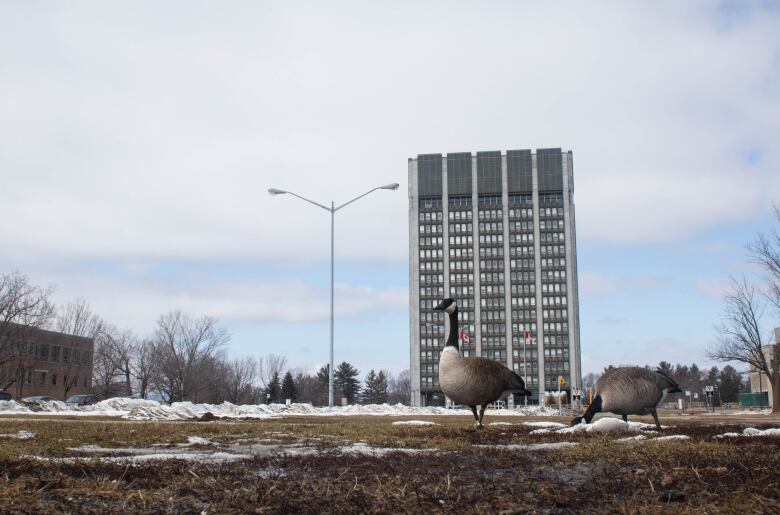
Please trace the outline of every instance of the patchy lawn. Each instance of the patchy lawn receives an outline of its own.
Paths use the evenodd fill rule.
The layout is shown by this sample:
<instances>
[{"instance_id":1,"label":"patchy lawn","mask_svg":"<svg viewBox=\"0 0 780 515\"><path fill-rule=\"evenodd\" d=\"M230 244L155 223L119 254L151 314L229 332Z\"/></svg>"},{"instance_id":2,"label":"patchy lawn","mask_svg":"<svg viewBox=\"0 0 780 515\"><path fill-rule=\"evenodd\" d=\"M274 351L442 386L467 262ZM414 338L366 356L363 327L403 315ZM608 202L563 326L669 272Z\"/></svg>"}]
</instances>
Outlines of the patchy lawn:
<instances>
[{"instance_id":1,"label":"patchy lawn","mask_svg":"<svg viewBox=\"0 0 780 515\"><path fill-rule=\"evenodd\" d=\"M662 419L671 426L660 434L642 429L624 433L575 432L559 433L553 423L571 420L547 417L534 420L543 426L523 424L527 419L491 417L483 430L476 431L467 417L416 417L436 424L392 424L410 417L293 417L263 421L164 422L38 418L0 418L0 512L107 512L245 512L292 513L351 512L576 512L780 512L780 437L716 437L728 432L741 433L746 425L761 428L780 425L771 419L752 421Z\"/></svg>"}]
</instances>

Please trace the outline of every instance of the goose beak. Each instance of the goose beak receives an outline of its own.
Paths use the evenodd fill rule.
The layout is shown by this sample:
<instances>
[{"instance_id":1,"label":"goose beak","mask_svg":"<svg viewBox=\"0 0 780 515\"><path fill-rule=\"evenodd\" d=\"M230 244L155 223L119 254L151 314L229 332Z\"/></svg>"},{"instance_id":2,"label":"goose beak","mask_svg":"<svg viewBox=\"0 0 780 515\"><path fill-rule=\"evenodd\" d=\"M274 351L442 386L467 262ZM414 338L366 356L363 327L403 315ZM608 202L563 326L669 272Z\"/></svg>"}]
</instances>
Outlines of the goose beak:
<instances>
[{"instance_id":1,"label":"goose beak","mask_svg":"<svg viewBox=\"0 0 780 515\"><path fill-rule=\"evenodd\" d=\"M444 309L443 305L442 307L442 302L432 309L434 309L436 311L443 311Z\"/></svg>"},{"instance_id":2,"label":"goose beak","mask_svg":"<svg viewBox=\"0 0 780 515\"><path fill-rule=\"evenodd\" d=\"M681 393L682 391L682 390L678 388L674 388L670 390L669 393Z\"/></svg>"},{"instance_id":3,"label":"goose beak","mask_svg":"<svg viewBox=\"0 0 780 515\"><path fill-rule=\"evenodd\" d=\"M526 396L531 396L532 394L532 392L527 390L523 390L523 392L519 395Z\"/></svg>"}]
</instances>

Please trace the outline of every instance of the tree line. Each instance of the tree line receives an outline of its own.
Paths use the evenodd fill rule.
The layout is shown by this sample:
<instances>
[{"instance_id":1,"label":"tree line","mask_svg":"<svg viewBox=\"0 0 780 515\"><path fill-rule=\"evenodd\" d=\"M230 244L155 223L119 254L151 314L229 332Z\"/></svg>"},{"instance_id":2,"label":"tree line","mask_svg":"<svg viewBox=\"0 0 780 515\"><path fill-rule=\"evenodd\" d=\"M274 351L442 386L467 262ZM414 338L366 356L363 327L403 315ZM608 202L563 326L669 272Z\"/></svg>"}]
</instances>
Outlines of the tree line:
<instances>
[{"instance_id":1,"label":"tree line","mask_svg":"<svg viewBox=\"0 0 780 515\"><path fill-rule=\"evenodd\" d=\"M314 374L287 367L287 357L277 355L230 357L225 349L231 335L215 317L190 315L179 310L173 310L159 316L151 334L141 338L130 330L117 327L97 315L83 298L57 307L51 300L53 288L34 285L27 276L14 272L0 275L0 389L19 388L25 374L47 358L20 345L29 329L44 329L94 339L94 353L90 358L92 366L92 391L103 398L117 396L158 397L166 402L187 401L215 403L227 401L237 404L290 401L326 405L328 400L328 367L323 367ZM409 403L410 393L409 371L404 371L395 377L386 371L369 371L362 383L358 380L359 371L346 361L334 370L336 403L343 397L350 403ZM67 377L76 378L88 368L89 360L69 360L62 366L74 367ZM62 397L66 398L75 385L71 379L62 383Z\"/></svg>"}]
</instances>

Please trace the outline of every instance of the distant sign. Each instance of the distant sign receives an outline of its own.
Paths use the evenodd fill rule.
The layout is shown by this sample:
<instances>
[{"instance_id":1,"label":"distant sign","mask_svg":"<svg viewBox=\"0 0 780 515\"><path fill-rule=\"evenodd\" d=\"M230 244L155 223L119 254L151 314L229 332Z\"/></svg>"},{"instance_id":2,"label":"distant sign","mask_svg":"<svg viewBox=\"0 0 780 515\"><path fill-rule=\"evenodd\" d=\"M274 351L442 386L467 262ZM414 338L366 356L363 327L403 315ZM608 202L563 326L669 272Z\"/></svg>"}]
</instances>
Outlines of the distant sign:
<instances>
[{"instance_id":1,"label":"distant sign","mask_svg":"<svg viewBox=\"0 0 780 515\"><path fill-rule=\"evenodd\" d=\"M685 396L689 396L690 398L691 394L691 391L686 390L685 392Z\"/></svg>"},{"instance_id":2,"label":"distant sign","mask_svg":"<svg viewBox=\"0 0 780 515\"><path fill-rule=\"evenodd\" d=\"M714 386L708 385L706 386L705 387L705 392L712 393L714 390Z\"/></svg>"},{"instance_id":3,"label":"distant sign","mask_svg":"<svg viewBox=\"0 0 780 515\"><path fill-rule=\"evenodd\" d=\"M566 381L564 377L559 375L558 382L560 386L564 386L566 383Z\"/></svg>"}]
</instances>

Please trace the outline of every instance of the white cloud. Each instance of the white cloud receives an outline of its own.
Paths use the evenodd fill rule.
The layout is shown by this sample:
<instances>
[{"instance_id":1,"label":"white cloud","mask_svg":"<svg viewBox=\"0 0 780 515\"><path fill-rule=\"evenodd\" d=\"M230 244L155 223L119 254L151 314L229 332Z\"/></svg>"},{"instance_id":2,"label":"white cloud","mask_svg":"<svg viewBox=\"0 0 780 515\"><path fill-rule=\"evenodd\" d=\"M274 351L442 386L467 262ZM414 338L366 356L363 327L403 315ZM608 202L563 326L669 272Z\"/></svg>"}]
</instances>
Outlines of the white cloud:
<instances>
[{"instance_id":1,"label":"white cloud","mask_svg":"<svg viewBox=\"0 0 780 515\"><path fill-rule=\"evenodd\" d=\"M780 188L775 134L780 132L777 12L743 12L729 19L712 3L603 4L576 6L494 4L490 9L471 4L354 4L341 6L234 4L227 6L156 3L51 5L45 11L14 3L1 7L6 29L0 37L4 79L0 85L0 166L3 176L1 242L22 260L70 256L130 256L214 259L322 259L328 252L328 215L293 198L270 198L265 192L269 186L289 189L319 201L344 201L376 185L397 181L406 186L406 157L426 152L558 146L574 150L579 238L631 243L675 240L720 223L749 219L766 210ZM407 200L403 191L377 192L336 216L337 254L358 259L404 261L407 257Z\"/></svg>"},{"instance_id":2,"label":"white cloud","mask_svg":"<svg viewBox=\"0 0 780 515\"><path fill-rule=\"evenodd\" d=\"M579 283L580 291L583 296L595 297L612 295L620 293L640 293L665 287L670 283L671 279L665 276L645 274L638 274L618 276L596 272L583 271L579 276Z\"/></svg>"},{"instance_id":3,"label":"white cloud","mask_svg":"<svg viewBox=\"0 0 780 515\"><path fill-rule=\"evenodd\" d=\"M732 282L727 279L712 279L700 278L695 280L695 286L698 291L705 296L718 299L722 299L725 293L730 290Z\"/></svg>"},{"instance_id":4,"label":"white cloud","mask_svg":"<svg viewBox=\"0 0 780 515\"><path fill-rule=\"evenodd\" d=\"M286 323L310 323L328 320L330 313L329 290L301 281L292 280L266 281L240 279L230 280L214 280L204 276L173 280L92 276L71 273L61 279L57 286L56 301L62 303L72 300L71 292L79 292L79 296L86 298L98 314L115 324L131 328L140 334L148 334L161 314L176 308L195 315L212 315L229 324L233 322ZM361 316L378 312L403 313L408 312L408 290L401 288L375 288L359 285L336 283L335 288L335 316L340 319ZM55 281L44 274L33 278L40 284Z\"/></svg>"}]
</instances>

